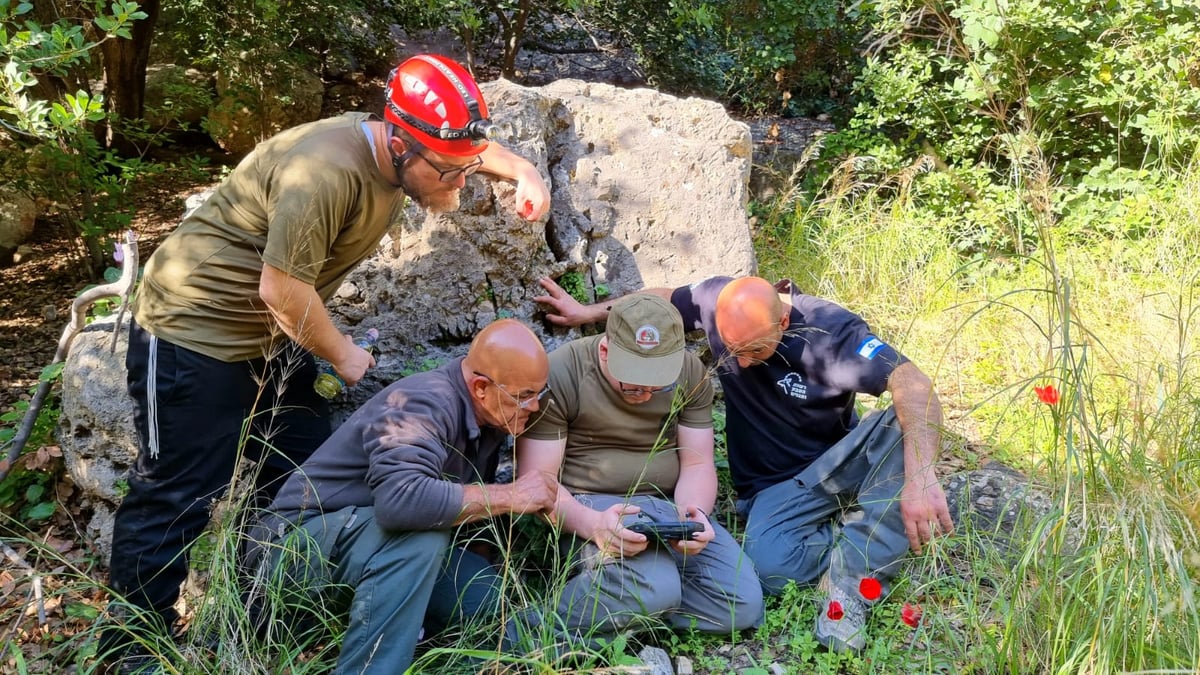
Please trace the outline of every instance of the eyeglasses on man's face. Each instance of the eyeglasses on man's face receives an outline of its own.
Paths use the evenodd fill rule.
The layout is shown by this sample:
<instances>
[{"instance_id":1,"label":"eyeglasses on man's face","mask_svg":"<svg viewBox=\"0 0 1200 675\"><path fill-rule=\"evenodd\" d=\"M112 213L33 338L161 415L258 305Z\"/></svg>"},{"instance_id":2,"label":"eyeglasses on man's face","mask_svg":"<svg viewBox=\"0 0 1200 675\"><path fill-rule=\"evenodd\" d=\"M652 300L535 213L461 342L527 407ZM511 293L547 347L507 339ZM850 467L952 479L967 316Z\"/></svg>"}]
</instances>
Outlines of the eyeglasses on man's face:
<instances>
[{"instance_id":1,"label":"eyeglasses on man's face","mask_svg":"<svg viewBox=\"0 0 1200 675\"><path fill-rule=\"evenodd\" d=\"M536 402L540 401L551 392L550 387L548 383L540 390L536 392L520 392L516 395L511 394L504 385L497 382L491 377L479 371L471 371L476 375L482 377L501 391L507 396L521 409L527 409Z\"/></svg>"},{"instance_id":2,"label":"eyeglasses on man's face","mask_svg":"<svg viewBox=\"0 0 1200 675\"><path fill-rule=\"evenodd\" d=\"M464 166L445 168L440 167L420 152L414 153L423 160L439 174L439 181L445 183L456 183L460 176L470 176L479 170L483 163L482 156L477 155L472 162Z\"/></svg>"},{"instance_id":3,"label":"eyeglasses on man's face","mask_svg":"<svg viewBox=\"0 0 1200 675\"><path fill-rule=\"evenodd\" d=\"M625 383L618 381L619 388L621 393L626 396L640 396L646 394L652 394L650 395L665 393L673 391L676 387L678 383L672 383L663 387L628 387Z\"/></svg>"}]
</instances>

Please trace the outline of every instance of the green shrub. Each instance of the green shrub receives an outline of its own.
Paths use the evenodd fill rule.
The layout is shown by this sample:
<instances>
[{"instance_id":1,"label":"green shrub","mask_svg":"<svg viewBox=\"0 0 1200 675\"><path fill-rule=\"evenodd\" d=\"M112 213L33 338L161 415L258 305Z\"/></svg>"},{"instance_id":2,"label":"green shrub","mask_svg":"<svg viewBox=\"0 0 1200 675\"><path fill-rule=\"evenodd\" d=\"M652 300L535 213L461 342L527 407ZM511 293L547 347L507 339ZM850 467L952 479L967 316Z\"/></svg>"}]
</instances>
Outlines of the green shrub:
<instances>
[{"instance_id":1,"label":"green shrub","mask_svg":"<svg viewBox=\"0 0 1200 675\"><path fill-rule=\"evenodd\" d=\"M382 76L392 64L394 46L390 31L391 24L414 26L426 17L416 2L389 4L354 2L326 3L309 0L294 2L283 0L233 0L229 2L213 3L202 0L165 0L163 27L159 37L162 48L174 54L173 59L216 72L266 67L279 57L323 70L345 67Z\"/></svg>"},{"instance_id":2,"label":"green shrub","mask_svg":"<svg viewBox=\"0 0 1200 675\"><path fill-rule=\"evenodd\" d=\"M718 9L723 27L723 45L731 57L727 73L727 89L731 98L751 111L780 113L791 116L831 113L838 118L849 100L854 76L862 64L855 48L863 36L866 26L861 3L823 2L819 0L740 0L728 3L712 3Z\"/></svg>"},{"instance_id":3,"label":"green shrub","mask_svg":"<svg viewBox=\"0 0 1200 675\"><path fill-rule=\"evenodd\" d=\"M1190 161L1200 147L1200 6L1193 3L1064 1L1020 0L1001 4L988 0L881 0L871 5L872 42L864 67L855 84L858 101L848 125L824 139L823 155L801 187L809 199L826 198L829 182L851 156L856 159L853 184L882 182L925 155L938 169L917 178L905 199L950 230L962 256L1032 253L1042 240L1039 228L1054 228L1074 240L1152 235L1155 230L1148 208L1152 196L1170 198L1172 178L1163 173Z\"/></svg>"},{"instance_id":4,"label":"green shrub","mask_svg":"<svg viewBox=\"0 0 1200 675\"><path fill-rule=\"evenodd\" d=\"M1023 0L1001 3L984 0L927 1L921 0L882 0L876 4L880 48L872 53L858 85L867 99L857 109L859 121L875 126L891 126L910 138L924 138L951 165L987 164L1002 173L1020 162L1033 148L1022 136L1026 134L1038 140L1037 148L1063 177L1078 178L1101 159L1112 158L1118 166L1136 168L1161 161L1189 160L1200 137L1200 52L1200 7L1192 3L1166 3L1149 0L1095 2Z\"/></svg>"},{"instance_id":5,"label":"green shrub","mask_svg":"<svg viewBox=\"0 0 1200 675\"><path fill-rule=\"evenodd\" d=\"M61 478L63 467L61 450L52 444L60 413L59 400L52 394L39 411L24 451L16 460L0 485L0 513L17 515L19 522L31 525L44 521L53 515L56 509L55 484ZM10 445L24 421L30 405L28 401L20 400L13 406L13 410L0 415L0 461L6 458ZM39 383L56 381L60 376L64 364L60 362L44 368L39 377Z\"/></svg>"},{"instance_id":6,"label":"green shrub","mask_svg":"<svg viewBox=\"0 0 1200 675\"><path fill-rule=\"evenodd\" d=\"M589 3L588 15L598 17L600 24L621 34L634 48L651 84L670 93L722 99L753 114L769 112L791 115L838 114L841 106L849 99L851 86L860 61L854 50L866 26L857 4L821 2L817 0L735 0L731 2L711 2L707 0L678 0L666 3L625 0L615 3Z\"/></svg>"},{"instance_id":7,"label":"green shrub","mask_svg":"<svg viewBox=\"0 0 1200 675\"><path fill-rule=\"evenodd\" d=\"M95 271L103 269L105 250L111 235L127 227L132 218L127 190L133 180L154 170L154 166L137 158L123 158L104 146L95 128L107 119L102 95L93 95L83 88L98 64L99 45L106 40L129 38L131 24L146 17L135 2L117 0L105 11L106 3L95 3L91 19L62 18L45 25L34 19L32 3L0 3L0 56L6 64L0 76L0 121L14 131L11 144L0 161L0 179L33 197L40 197L57 206L58 214L79 236L87 265ZM51 82L79 83L80 89L57 96ZM139 135L135 124L127 129L131 137Z\"/></svg>"}]
</instances>

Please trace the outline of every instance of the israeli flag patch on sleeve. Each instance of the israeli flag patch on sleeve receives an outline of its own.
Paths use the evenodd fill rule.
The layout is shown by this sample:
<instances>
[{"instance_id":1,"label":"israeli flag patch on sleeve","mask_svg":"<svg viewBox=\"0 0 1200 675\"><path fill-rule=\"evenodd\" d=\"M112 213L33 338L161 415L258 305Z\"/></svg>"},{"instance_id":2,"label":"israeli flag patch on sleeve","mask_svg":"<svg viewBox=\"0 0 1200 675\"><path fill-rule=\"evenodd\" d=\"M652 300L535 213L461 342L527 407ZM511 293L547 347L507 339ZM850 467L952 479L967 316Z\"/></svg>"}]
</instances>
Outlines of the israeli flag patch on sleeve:
<instances>
[{"instance_id":1,"label":"israeli flag patch on sleeve","mask_svg":"<svg viewBox=\"0 0 1200 675\"><path fill-rule=\"evenodd\" d=\"M888 345L871 334L859 346L857 350L858 355L866 359L870 360L874 359L881 349Z\"/></svg>"}]
</instances>

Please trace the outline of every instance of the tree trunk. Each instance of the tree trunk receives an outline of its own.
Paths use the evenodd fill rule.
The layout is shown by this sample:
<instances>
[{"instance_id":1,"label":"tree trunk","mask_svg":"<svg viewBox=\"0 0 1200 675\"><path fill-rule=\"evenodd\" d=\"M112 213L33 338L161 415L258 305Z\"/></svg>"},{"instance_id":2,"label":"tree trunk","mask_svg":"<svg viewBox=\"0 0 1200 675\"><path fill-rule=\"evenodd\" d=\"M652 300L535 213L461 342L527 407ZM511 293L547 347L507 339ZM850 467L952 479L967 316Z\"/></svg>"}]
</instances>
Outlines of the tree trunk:
<instances>
[{"instance_id":1,"label":"tree trunk","mask_svg":"<svg viewBox=\"0 0 1200 675\"><path fill-rule=\"evenodd\" d=\"M521 0L515 12L511 25L507 26L502 65L502 76L511 80L515 80L515 60L520 50L524 35L526 25L531 9L531 0Z\"/></svg>"},{"instance_id":2,"label":"tree trunk","mask_svg":"<svg viewBox=\"0 0 1200 675\"><path fill-rule=\"evenodd\" d=\"M109 111L117 116L109 125L106 144L124 156L136 155L139 151L134 142L123 131L123 122L142 118L144 111L145 82L151 44L161 7L160 0L145 0L139 4L139 9L147 14L147 18L133 22L130 28L131 38L109 39L101 45L105 77L106 103Z\"/></svg>"}]
</instances>

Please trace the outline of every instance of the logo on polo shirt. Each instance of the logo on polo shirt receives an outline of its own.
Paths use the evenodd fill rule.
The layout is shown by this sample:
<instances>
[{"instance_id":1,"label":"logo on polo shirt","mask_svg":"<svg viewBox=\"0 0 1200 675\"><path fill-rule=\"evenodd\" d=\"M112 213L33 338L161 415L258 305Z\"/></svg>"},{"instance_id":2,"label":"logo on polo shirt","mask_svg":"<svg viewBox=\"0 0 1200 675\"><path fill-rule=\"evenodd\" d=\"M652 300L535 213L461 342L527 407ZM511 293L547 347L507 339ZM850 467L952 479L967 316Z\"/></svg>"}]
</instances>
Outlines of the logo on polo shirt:
<instances>
[{"instance_id":1,"label":"logo on polo shirt","mask_svg":"<svg viewBox=\"0 0 1200 675\"><path fill-rule=\"evenodd\" d=\"M635 343L641 348L645 350L651 350L659 346L660 342L660 334L657 328L651 325L642 325L636 332Z\"/></svg>"},{"instance_id":2,"label":"logo on polo shirt","mask_svg":"<svg viewBox=\"0 0 1200 675\"><path fill-rule=\"evenodd\" d=\"M807 387L799 373L791 372L776 383L783 391L787 395L794 398L803 400L807 400Z\"/></svg>"}]
</instances>

